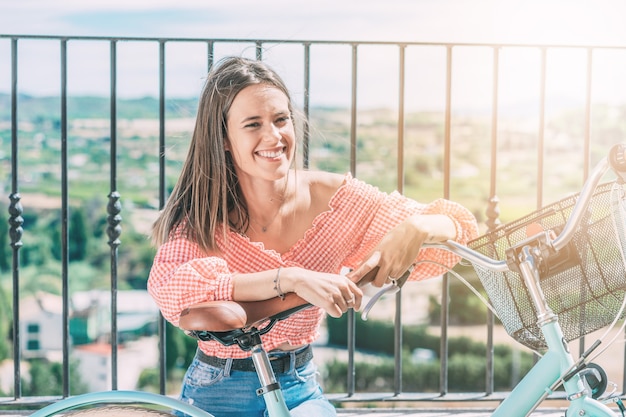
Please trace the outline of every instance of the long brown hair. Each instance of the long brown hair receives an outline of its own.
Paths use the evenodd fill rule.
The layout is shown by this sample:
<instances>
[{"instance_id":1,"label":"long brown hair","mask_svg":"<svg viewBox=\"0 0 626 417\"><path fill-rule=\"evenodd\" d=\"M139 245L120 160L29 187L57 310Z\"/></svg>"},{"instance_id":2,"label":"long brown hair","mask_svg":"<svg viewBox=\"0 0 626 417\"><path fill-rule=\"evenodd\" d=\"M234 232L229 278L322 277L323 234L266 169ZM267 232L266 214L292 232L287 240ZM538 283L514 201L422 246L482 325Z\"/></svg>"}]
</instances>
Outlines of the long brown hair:
<instances>
[{"instance_id":1,"label":"long brown hair","mask_svg":"<svg viewBox=\"0 0 626 417\"><path fill-rule=\"evenodd\" d=\"M163 210L153 226L152 237L154 243L158 246L166 242L174 231L195 242L206 252L218 252L215 236L219 226L225 239L229 229L242 233L247 229L249 218L247 206L239 185L233 161L230 152L226 152L227 136L227 121L228 113L235 97L242 89L254 84L266 84L279 89L286 95L289 101L289 109L293 116L293 108L289 92L280 76L263 62L240 57L227 57L216 63L209 73L200 97L196 121L188 153L178 180ZM229 221L229 215L232 211L234 221Z\"/></svg>"}]
</instances>

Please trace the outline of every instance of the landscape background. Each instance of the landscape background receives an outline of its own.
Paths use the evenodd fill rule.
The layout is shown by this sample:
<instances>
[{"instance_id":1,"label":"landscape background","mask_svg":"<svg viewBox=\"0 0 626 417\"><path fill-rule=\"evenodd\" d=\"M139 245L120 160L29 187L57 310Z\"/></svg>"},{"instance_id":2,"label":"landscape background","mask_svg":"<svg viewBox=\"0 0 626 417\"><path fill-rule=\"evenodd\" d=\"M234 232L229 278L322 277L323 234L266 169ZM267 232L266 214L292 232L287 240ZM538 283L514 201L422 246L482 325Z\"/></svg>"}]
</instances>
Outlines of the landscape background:
<instances>
[{"instance_id":1,"label":"landscape background","mask_svg":"<svg viewBox=\"0 0 626 417\"><path fill-rule=\"evenodd\" d=\"M24 211L24 245L21 249L20 294L25 298L45 292L60 294L61 272L59 238L61 157L59 97L40 97L19 95L19 188ZM107 97L70 97L69 102L68 160L70 199L70 292L109 288L109 250L106 244L106 203L109 190L110 134ZM150 227L158 211L158 101L152 97L121 99L118 103L117 182L122 204L123 229L119 251L119 288L123 290L144 289L154 253L149 237ZM528 214L537 207L537 138L531 116L522 112L509 123L501 123L498 172L501 221L506 222ZM452 125L452 160L451 197L472 209L485 231L489 171L490 121L487 112L459 112ZM434 111L408 112L406 126L404 193L424 203L443 196L443 114ZM388 192L396 190L397 114L393 108L363 109L359 111L356 175ZM582 180L581 163L583 109L567 109L553 114L546 125L546 156L560 162L549 165L543 200L546 204L579 190ZM452 390L480 389L475 384L485 370L481 365L465 370L469 354L484 359L484 336L471 327L485 322L486 308L458 281L452 280L451 332L466 339L452 339ZM349 172L350 113L348 108L315 107L311 109L310 169ZM393 366L388 345L394 338L372 338L367 335L391 332L393 304L383 303L375 310L373 328L360 331L360 355L359 383L362 390L375 390L393 380ZM439 281L406 289L407 358L413 352L436 352L438 348ZM196 98L167 99L167 181L170 187L176 180L193 128ZM591 151L594 161L604 156L611 145L624 137L626 106L597 105L594 110L594 139ZM316 348L323 359L327 389L341 391L345 365L342 324L329 323L332 327ZM497 387L507 389L533 362L529 353L499 331ZM0 93L0 176L5 196L10 192L10 96ZM173 390L194 350L193 340L172 329L167 352ZM408 363L406 386L417 391L430 390L429 381L439 374L438 361ZM6 224L0 230L0 269L7 278L12 264ZM149 368L139 377L139 389L157 389L156 368ZM11 290L10 280L4 279L0 289L0 297L9 301ZM40 383L26 387L36 395L47 391ZM468 268L462 268L465 276L480 289L480 285ZM0 314L10 317L8 301ZM9 318L2 320L6 333ZM378 347L379 340L388 340Z\"/></svg>"},{"instance_id":2,"label":"landscape background","mask_svg":"<svg viewBox=\"0 0 626 417\"><path fill-rule=\"evenodd\" d=\"M390 2L334 1L209 2L202 0L133 0L2 1L0 7L0 75L0 196L0 208L6 213L11 187L11 101L11 34L85 36L68 44L68 118L70 209L70 290L108 289L110 277L106 225L110 156L110 43L89 37L108 36L138 38L117 43L118 190L122 197L122 241L119 251L120 289L143 289L154 252L147 235L158 208L158 47L141 41L145 37L234 39L216 48L216 58L229 54L255 55L254 42L241 39L281 39L264 44L263 58L284 76L299 106L303 106L303 54L287 42L298 39L436 42L407 50L404 193L423 202L444 196L443 174L446 90L446 42L479 44L453 47L450 197L472 209L484 230L492 169L497 173L496 193L502 223L520 217L543 205L578 191L584 179L587 70L593 71L589 126L591 164L603 157L612 144L624 141L626 126L626 53L620 48L626 41L625 5L622 1L510 0L394 0ZM24 210L24 245L20 250L20 293L24 298L43 291L59 295L62 269L60 258L60 53L57 41L33 38L19 40L18 107L19 189ZM356 175L388 192L397 188L398 86L398 48L374 44L359 47L356 133L357 156ZM311 82L311 167L346 173L350 168L350 45L312 47ZM207 70L206 45L181 41L166 45L166 188L173 186L189 143L198 96ZM484 336L472 325L484 318L484 307L454 280L451 310L455 332L474 337L453 342L456 367L449 370L459 381L458 389L475 390L461 384L484 379ZM438 281L405 290L410 344L406 349L437 347ZM11 252L6 222L0 222L0 332L8 341L0 344L0 358L10 357ZM360 388L373 390L391 386L392 364L381 346L373 367L358 370ZM49 395L60 389L58 363L36 365L23 394ZM500 88L498 96L497 167L491 165L493 43L500 44ZM176 382L193 349L191 338L168 339L169 377ZM530 358L508 348L498 348L502 388L514 382L513 360L521 373ZM433 359L406 368L427 380L410 382L412 390L430 390L440 365ZM545 109L541 107L541 48L527 45L560 45L547 52ZM587 67L587 50L572 45L603 45L607 48L594 51L592 66ZM388 326L393 305L385 303L375 312ZM140 382L145 389L156 386L156 372L146 372ZM328 380L342 383L346 372L341 363L327 368L339 372ZM377 336L389 331L382 323L372 323ZM427 303L413 304L428 287ZM339 358L342 350L330 350L327 359ZM545 140L541 156L538 152L540 130ZM543 193L537 194L538 181L544 181ZM540 159L544 161L542 178L538 178Z\"/></svg>"}]
</instances>

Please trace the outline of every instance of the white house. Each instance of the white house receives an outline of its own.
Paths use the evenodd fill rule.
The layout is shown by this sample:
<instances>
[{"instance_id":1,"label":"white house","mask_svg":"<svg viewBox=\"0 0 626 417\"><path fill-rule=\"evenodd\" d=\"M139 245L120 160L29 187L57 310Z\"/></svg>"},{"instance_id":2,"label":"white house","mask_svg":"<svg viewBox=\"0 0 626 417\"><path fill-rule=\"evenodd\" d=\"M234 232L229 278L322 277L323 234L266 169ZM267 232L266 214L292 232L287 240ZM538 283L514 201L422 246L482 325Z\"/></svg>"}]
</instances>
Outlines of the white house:
<instances>
[{"instance_id":1,"label":"white house","mask_svg":"<svg viewBox=\"0 0 626 417\"><path fill-rule=\"evenodd\" d=\"M20 302L20 315L19 319L20 345L24 359L37 358L47 358L51 360L57 360L60 356L63 348L62 309L62 300L60 296L42 292L33 296L26 298Z\"/></svg>"},{"instance_id":2,"label":"white house","mask_svg":"<svg viewBox=\"0 0 626 417\"><path fill-rule=\"evenodd\" d=\"M62 351L63 346L62 299L59 295L41 292L20 301L20 343L25 358L46 357L56 351ZM70 331L74 344L92 343L98 341L109 341L111 329L111 293L105 289L73 293L71 297L69 313L70 317ZM156 332L158 317L158 308L148 293L143 290L130 290L117 292L117 329L120 342L142 336L150 336Z\"/></svg>"}]
</instances>

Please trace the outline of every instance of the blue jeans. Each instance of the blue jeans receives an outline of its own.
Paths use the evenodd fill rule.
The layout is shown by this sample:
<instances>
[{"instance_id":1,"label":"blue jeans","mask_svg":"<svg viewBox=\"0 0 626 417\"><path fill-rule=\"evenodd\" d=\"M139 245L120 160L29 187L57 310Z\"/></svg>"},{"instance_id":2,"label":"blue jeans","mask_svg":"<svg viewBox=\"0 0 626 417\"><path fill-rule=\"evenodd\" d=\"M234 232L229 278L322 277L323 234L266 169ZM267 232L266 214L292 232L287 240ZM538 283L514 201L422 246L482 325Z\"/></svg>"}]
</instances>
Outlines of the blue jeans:
<instances>
[{"instance_id":1,"label":"blue jeans","mask_svg":"<svg viewBox=\"0 0 626 417\"><path fill-rule=\"evenodd\" d=\"M216 417L268 417L267 411L263 397L257 395L256 390L261 386L256 372L242 371L234 371L230 369L232 360L228 360L223 368L212 366L200 361L196 356L185 374L181 391L181 400L194 405L212 414ZM294 368L294 359L295 353L280 353L280 355L291 355L291 366L287 371L276 375L292 417L332 417L337 415L335 409L323 395L322 390L316 379L317 373L317 366L311 361L298 368Z\"/></svg>"}]
</instances>

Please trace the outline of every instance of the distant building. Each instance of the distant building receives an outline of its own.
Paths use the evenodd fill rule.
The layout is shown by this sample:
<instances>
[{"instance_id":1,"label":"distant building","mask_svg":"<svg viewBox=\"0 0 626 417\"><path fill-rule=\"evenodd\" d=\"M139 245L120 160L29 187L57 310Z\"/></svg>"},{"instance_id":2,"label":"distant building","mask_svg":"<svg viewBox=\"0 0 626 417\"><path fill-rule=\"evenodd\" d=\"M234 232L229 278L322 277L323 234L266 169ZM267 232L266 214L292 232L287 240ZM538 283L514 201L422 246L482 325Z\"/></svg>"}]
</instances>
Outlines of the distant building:
<instances>
[{"instance_id":1,"label":"distant building","mask_svg":"<svg viewBox=\"0 0 626 417\"><path fill-rule=\"evenodd\" d=\"M76 346L73 351L73 357L78 360L78 371L79 375L88 376L88 378L82 377L87 385L89 390L93 392L110 390L112 385L111 370L111 344L95 343L86 345Z\"/></svg>"},{"instance_id":2,"label":"distant building","mask_svg":"<svg viewBox=\"0 0 626 417\"><path fill-rule=\"evenodd\" d=\"M108 343L111 339L111 296L110 291L98 290L73 293L71 304L72 314L70 322L71 334L75 345L97 342L104 342ZM158 308L149 294L144 290L117 291L117 336L120 343L141 337L153 335L157 333Z\"/></svg>"},{"instance_id":3,"label":"distant building","mask_svg":"<svg viewBox=\"0 0 626 417\"><path fill-rule=\"evenodd\" d=\"M62 300L60 296L42 292L20 301L20 343L24 358L46 358L52 360L59 360L63 347L63 323ZM75 293L71 296L69 316L71 342L74 346L95 343L109 343L111 339L111 311L110 292L102 289ZM118 342L122 343L157 333L158 309L147 291L139 290L117 291L117 328Z\"/></svg>"},{"instance_id":4,"label":"distant building","mask_svg":"<svg viewBox=\"0 0 626 417\"><path fill-rule=\"evenodd\" d=\"M117 388L123 390L133 390L138 389L137 384L142 371L151 368L157 368L159 355L158 350L158 337L145 337L126 343L119 347L117 354ZM88 390L92 392L112 389L112 374L111 345L107 343L92 343L73 347L73 358L78 359L78 373L83 376L88 376L88 378L83 377L83 381L87 384Z\"/></svg>"},{"instance_id":5,"label":"distant building","mask_svg":"<svg viewBox=\"0 0 626 417\"><path fill-rule=\"evenodd\" d=\"M46 358L54 361L61 354L63 346L62 331L62 300L60 296L42 292L27 298L20 302L20 343L23 359L40 358Z\"/></svg>"}]
</instances>

